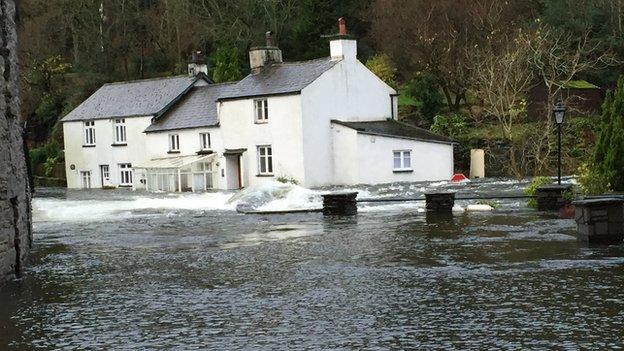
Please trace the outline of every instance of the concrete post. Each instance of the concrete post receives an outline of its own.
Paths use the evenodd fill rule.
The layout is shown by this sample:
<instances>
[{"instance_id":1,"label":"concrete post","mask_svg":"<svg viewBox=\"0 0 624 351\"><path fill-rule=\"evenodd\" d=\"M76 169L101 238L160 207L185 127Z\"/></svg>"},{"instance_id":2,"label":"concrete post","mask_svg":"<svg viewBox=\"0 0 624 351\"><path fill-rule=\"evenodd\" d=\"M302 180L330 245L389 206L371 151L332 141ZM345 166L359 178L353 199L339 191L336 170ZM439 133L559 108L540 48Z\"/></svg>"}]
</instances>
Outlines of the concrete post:
<instances>
[{"instance_id":1,"label":"concrete post","mask_svg":"<svg viewBox=\"0 0 624 351\"><path fill-rule=\"evenodd\" d=\"M427 211L440 212L452 212L452 208L454 207L455 193L448 192L446 193L431 193L425 194L426 203L426 207Z\"/></svg>"},{"instance_id":2,"label":"concrete post","mask_svg":"<svg viewBox=\"0 0 624 351\"><path fill-rule=\"evenodd\" d=\"M579 200L572 203L575 205L575 220L578 228L579 240L597 244L618 244L622 242L624 238L624 198L597 198L593 199Z\"/></svg>"},{"instance_id":3,"label":"concrete post","mask_svg":"<svg viewBox=\"0 0 624 351\"><path fill-rule=\"evenodd\" d=\"M473 179L484 178L485 176L485 171L484 150L482 149L470 149L470 171L469 178Z\"/></svg>"},{"instance_id":4,"label":"concrete post","mask_svg":"<svg viewBox=\"0 0 624 351\"><path fill-rule=\"evenodd\" d=\"M332 215L351 216L357 214L357 202L356 200L358 192L339 192L323 195L323 215Z\"/></svg>"}]
</instances>

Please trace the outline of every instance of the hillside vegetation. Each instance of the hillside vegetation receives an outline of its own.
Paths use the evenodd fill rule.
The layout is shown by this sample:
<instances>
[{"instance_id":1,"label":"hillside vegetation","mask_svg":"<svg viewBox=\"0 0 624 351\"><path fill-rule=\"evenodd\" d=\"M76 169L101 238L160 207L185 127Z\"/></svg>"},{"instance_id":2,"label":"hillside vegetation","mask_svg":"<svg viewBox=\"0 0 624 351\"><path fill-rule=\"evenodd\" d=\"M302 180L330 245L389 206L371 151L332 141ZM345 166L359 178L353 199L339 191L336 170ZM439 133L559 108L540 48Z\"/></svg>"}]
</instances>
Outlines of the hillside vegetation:
<instances>
[{"instance_id":1,"label":"hillside vegetation","mask_svg":"<svg viewBox=\"0 0 624 351\"><path fill-rule=\"evenodd\" d=\"M184 0L32 0L20 2L19 14L22 60L23 117L27 122L32 161L38 173L51 174L62 159L62 136L58 120L104 83L185 73L188 54L196 49L206 52L211 76L215 81L235 81L248 73L247 52L250 47L262 43L265 31L272 30L286 60L304 60L328 55L328 44L322 35L336 32L336 19L345 16L349 33L358 38L359 59L400 92L401 117L410 122L457 138L463 145L457 150L460 168L470 146L489 148L490 165L504 174L520 178L529 175L553 173L556 157L556 138L551 109L565 88L590 88L582 80L606 90L614 87L624 63L623 0L440 0L436 1L416 0L232 0L228 1ZM566 121L565 158L566 173L575 172L579 164L591 154L600 129L599 119L577 110L573 118ZM545 86L545 106L534 116L528 116L527 107L530 89L538 84Z\"/></svg>"}]
</instances>

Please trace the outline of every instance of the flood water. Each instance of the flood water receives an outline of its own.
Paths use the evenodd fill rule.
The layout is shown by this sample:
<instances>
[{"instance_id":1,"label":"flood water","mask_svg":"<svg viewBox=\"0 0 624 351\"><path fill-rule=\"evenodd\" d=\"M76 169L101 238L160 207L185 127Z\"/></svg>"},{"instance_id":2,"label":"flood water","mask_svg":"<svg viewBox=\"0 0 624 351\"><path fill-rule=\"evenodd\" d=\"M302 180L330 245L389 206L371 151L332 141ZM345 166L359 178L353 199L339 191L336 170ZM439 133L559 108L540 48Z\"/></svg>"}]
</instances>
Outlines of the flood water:
<instances>
[{"instance_id":1,"label":"flood water","mask_svg":"<svg viewBox=\"0 0 624 351\"><path fill-rule=\"evenodd\" d=\"M235 212L236 203L227 203L232 193L161 195L120 191L72 191L49 189L40 191L33 203L35 243L24 277L0 288L0 350L101 350L364 349L523 349L603 350L624 348L624 246L589 247L576 241L574 220L529 210L523 200L500 201L492 212L456 212L451 216L435 216L422 212L423 203L361 204L358 216L346 218L325 218L319 213L276 215L245 215ZM417 196L426 191L452 188L444 182L429 184L400 184L378 187L357 187L361 198ZM261 203L263 209L319 207L319 192L295 187ZM461 185L454 190L467 194L500 193L519 194L526 183L483 181Z\"/></svg>"}]
</instances>

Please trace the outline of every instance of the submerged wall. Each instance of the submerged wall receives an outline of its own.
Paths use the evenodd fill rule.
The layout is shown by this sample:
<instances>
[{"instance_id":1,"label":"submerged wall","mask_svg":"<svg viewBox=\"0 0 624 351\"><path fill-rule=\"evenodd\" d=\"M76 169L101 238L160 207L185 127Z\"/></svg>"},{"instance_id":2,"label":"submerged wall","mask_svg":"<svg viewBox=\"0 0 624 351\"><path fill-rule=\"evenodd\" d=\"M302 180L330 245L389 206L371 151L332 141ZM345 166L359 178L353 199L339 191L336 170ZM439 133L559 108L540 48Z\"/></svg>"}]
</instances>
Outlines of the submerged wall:
<instances>
[{"instance_id":1,"label":"submerged wall","mask_svg":"<svg viewBox=\"0 0 624 351\"><path fill-rule=\"evenodd\" d=\"M32 245L30 201L30 193L24 143L22 136L22 127L20 122L16 31L15 16L15 0L0 0L0 73L0 88L3 92L0 96L0 283L20 273L24 261Z\"/></svg>"}]
</instances>

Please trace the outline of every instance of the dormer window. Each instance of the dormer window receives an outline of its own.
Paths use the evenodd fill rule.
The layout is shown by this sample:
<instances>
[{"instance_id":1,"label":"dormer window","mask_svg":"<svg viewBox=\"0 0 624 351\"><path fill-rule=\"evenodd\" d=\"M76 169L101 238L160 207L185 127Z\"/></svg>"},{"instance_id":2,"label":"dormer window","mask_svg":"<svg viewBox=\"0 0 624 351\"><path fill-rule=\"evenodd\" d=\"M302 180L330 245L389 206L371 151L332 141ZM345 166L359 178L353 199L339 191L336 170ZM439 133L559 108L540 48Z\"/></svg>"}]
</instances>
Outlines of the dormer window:
<instances>
[{"instance_id":1,"label":"dormer window","mask_svg":"<svg viewBox=\"0 0 624 351\"><path fill-rule=\"evenodd\" d=\"M255 112L255 122L258 123L268 123L268 103L267 99L256 99L258 100L254 100Z\"/></svg>"},{"instance_id":2,"label":"dormer window","mask_svg":"<svg viewBox=\"0 0 624 351\"><path fill-rule=\"evenodd\" d=\"M200 147L202 151L210 150L211 146L210 133L201 133L199 134L200 138Z\"/></svg>"},{"instance_id":3,"label":"dormer window","mask_svg":"<svg viewBox=\"0 0 624 351\"><path fill-rule=\"evenodd\" d=\"M170 134L169 137L169 152L173 153L177 153L180 151L179 146L180 146L179 141L179 134Z\"/></svg>"},{"instance_id":4,"label":"dormer window","mask_svg":"<svg viewBox=\"0 0 624 351\"><path fill-rule=\"evenodd\" d=\"M94 126L95 122L93 121L85 121L84 124L84 136L85 134L84 145L87 146L94 146L95 144L95 128Z\"/></svg>"}]
</instances>

